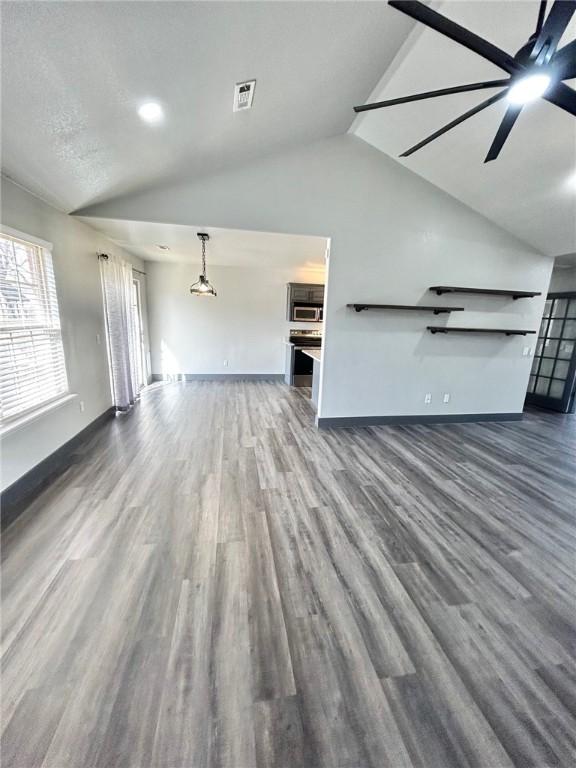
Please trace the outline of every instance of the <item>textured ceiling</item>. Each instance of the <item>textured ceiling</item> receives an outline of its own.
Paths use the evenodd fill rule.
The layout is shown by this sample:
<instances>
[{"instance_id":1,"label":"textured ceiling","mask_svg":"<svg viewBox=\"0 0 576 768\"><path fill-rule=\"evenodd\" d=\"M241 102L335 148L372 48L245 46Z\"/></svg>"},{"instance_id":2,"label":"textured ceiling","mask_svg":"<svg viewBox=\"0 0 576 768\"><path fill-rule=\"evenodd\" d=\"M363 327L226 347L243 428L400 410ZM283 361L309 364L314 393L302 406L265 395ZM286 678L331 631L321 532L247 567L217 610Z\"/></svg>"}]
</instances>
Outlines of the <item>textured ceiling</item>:
<instances>
[{"instance_id":1,"label":"textured ceiling","mask_svg":"<svg viewBox=\"0 0 576 768\"><path fill-rule=\"evenodd\" d=\"M548 255L554 256L576 251L576 118L543 101L528 105L523 111L498 159L485 165L484 160L506 107L504 102L495 105L465 122L408 158L398 158L399 154L454 118L498 91L454 95L386 108L359 116L352 128L354 133L396 159L404 165ZM455 85L505 77L505 73L461 46L418 24L368 101L376 101ZM434 6L442 13L513 54L525 42L535 27L538 2L497 2L444 2ZM561 45L576 37L576 17L561 42Z\"/></svg>"},{"instance_id":2,"label":"textured ceiling","mask_svg":"<svg viewBox=\"0 0 576 768\"><path fill-rule=\"evenodd\" d=\"M105 234L113 241L129 252L147 261L174 262L200 264L201 245L196 232L207 232L211 237L206 247L209 264L223 266L278 267L299 267L324 273L327 239L320 237L269 233L208 227L93 218L83 218L79 218ZM159 245L168 246L169 250L159 249Z\"/></svg>"},{"instance_id":3,"label":"textured ceiling","mask_svg":"<svg viewBox=\"0 0 576 768\"><path fill-rule=\"evenodd\" d=\"M2 84L3 170L9 177L67 212L159 182L217 171L286 146L346 132L353 120L352 104L365 101L414 24L381 2L50 2L2 2ZM253 110L232 113L234 83L254 77L257 81ZM167 115L164 124L154 127L141 123L136 108L146 100L161 101Z\"/></svg>"}]
</instances>

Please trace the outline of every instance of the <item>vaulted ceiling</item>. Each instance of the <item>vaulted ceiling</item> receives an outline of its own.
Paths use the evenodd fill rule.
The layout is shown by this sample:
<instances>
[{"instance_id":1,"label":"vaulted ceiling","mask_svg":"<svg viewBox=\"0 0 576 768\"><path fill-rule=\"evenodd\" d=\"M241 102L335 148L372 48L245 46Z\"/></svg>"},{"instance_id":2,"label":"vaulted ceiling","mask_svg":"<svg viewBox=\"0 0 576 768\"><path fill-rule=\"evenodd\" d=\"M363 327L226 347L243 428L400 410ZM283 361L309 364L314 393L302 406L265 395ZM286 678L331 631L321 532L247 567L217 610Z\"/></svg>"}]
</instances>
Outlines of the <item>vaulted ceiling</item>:
<instances>
[{"instance_id":1,"label":"vaulted ceiling","mask_svg":"<svg viewBox=\"0 0 576 768\"><path fill-rule=\"evenodd\" d=\"M33 2L2 2L2 127L3 173L62 210L73 211L116 196L230 168L297 144L351 131L392 157L484 98L472 93L390 108L354 119L352 105L502 75L496 68L451 41L421 27L383 2L82 2ZM497 162L483 163L504 107L495 105L401 163L550 256L576 251L576 120L547 103L535 103L523 112ZM531 33L537 16L537 0L474 2L433 3L435 8L513 53ZM232 113L233 84L253 77L257 80L253 110ZM149 99L161 102L167 116L157 127L144 124L137 115L138 106ZM565 37L575 37L574 24Z\"/></svg>"},{"instance_id":2,"label":"vaulted ceiling","mask_svg":"<svg viewBox=\"0 0 576 768\"><path fill-rule=\"evenodd\" d=\"M445 96L364 113L354 123L352 131L398 161L546 254L554 256L576 251L576 118L543 100L526 105L497 160L485 164L484 160L506 109L505 99L478 114L407 158L399 158L401 153L453 119L499 91L494 90ZM451 86L507 77L506 73L467 49L422 25L417 25L368 101L378 101ZM535 29L539 3L535 1L455 2L451 0L433 6L440 12L510 53L515 53ZM576 15L561 41L560 46L576 37Z\"/></svg>"}]
</instances>

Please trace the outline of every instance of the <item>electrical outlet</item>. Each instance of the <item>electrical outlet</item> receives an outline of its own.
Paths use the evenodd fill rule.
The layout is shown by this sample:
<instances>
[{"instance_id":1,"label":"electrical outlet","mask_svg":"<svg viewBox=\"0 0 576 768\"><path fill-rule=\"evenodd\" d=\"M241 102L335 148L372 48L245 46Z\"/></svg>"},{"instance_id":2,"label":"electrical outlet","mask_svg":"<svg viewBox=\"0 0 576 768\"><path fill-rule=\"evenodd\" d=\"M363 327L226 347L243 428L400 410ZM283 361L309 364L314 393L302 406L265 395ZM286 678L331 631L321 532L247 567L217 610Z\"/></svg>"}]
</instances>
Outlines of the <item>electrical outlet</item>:
<instances>
[{"instance_id":1,"label":"electrical outlet","mask_svg":"<svg viewBox=\"0 0 576 768\"><path fill-rule=\"evenodd\" d=\"M450 394L448 393L444 393L443 398L443 402L445 403L449 403L450 399Z\"/></svg>"},{"instance_id":2,"label":"electrical outlet","mask_svg":"<svg viewBox=\"0 0 576 768\"><path fill-rule=\"evenodd\" d=\"M226 367L228 367L228 361L226 358L223 362L223 366Z\"/></svg>"},{"instance_id":3,"label":"electrical outlet","mask_svg":"<svg viewBox=\"0 0 576 768\"><path fill-rule=\"evenodd\" d=\"M431 393L427 393L425 396L424 400L425 404L430 404L432 401L432 395Z\"/></svg>"},{"instance_id":4,"label":"electrical outlet","mask_svg":"<svg viewBox=\"0 0 576 768\"><path fill-rule=\"evenodd\" d=\"M85 406L84 401L79 401L79 408L81 412L84 412L85 410Z\"/></svg>"},{"instance_id":5,"label":"electrical outlet","mask_svg":"<svg viewBox=\"0 0 576 768\"><path fill-rule=\"evenodd\" d=\"M98 345L102 344L101 343L101 337L100 333L97 333L96 336L96 340Z\"/></svg>"}]
</instances>

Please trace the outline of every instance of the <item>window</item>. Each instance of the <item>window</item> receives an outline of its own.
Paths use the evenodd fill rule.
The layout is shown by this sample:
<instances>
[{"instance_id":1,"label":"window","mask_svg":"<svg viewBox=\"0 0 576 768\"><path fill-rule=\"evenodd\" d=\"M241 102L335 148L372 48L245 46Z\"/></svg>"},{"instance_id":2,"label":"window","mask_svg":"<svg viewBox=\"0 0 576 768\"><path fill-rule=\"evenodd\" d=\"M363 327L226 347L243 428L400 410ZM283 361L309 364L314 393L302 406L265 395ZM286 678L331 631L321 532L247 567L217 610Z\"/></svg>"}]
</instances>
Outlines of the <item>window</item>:
<instances>
[{"instance_id":1,"label":"window","mask_svg":"<svg viewBox=\"0 0 576 768\"><path fill-rule=\"evenodd\" d=\"M51 253L49 248L0 232L0 419L3 424L65 395L68 391L68 387Z\"/></svg>"}]
</instances>

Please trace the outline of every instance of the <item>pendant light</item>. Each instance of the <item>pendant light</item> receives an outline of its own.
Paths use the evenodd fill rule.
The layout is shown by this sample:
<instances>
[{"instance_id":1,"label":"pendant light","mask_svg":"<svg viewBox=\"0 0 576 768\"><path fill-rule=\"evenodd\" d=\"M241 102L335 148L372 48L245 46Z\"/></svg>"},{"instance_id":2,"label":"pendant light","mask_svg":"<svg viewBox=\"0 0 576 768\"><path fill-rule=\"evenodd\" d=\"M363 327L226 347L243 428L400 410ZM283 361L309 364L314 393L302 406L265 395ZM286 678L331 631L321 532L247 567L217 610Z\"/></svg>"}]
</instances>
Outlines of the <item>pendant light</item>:
<instances>
[{"instance_id":1,"label":"pendant light","mask_svg":"<svg viewBox=\"0 0 576 768\"><path fill-rule=\"evenodd\" d=\"M217 293L206 277L206 241L210 239L208 233L197 233L198 238L201 240L202 246L202 271L197 282L191 285L190 290L191 294L199 296L212 296L216 297Z\"/></svg>"}]
</instances>

